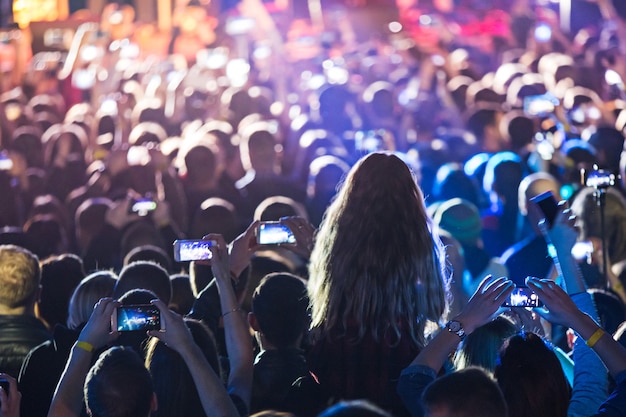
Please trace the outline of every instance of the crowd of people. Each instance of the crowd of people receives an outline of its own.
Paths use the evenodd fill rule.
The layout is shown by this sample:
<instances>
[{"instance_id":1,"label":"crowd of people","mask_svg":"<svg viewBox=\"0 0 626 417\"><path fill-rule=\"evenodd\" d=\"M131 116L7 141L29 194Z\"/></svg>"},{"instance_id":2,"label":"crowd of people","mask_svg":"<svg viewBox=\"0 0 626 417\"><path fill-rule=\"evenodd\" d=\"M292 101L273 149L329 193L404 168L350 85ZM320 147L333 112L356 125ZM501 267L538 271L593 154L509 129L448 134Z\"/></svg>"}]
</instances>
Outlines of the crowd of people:
<instances>
[{"instance_id":1,"label":"crowd of people","mask_svg":"<svg viewBox=\"0 0 626 417\"><path fill-rule=\"evenodd\" d=\"M326 15L326 30L301 22L268 24L266 11L221 19L207 31L208 18L197 4L182 12L164 57L139 48L147 32L134 29L131 8L113 3L105 7L99 24L90 19L78 27L67 53L35 53L23 74L0 77L0 417L89 416L99 417L196 416L489 416L508 417L626 416L626 155L623 151L626 120L626 18L611 0L594 0L600 19L569 32L551 6L516 0L498 10L426 6L423 2L398 2L398 19L367 34L339 8ZM149 330L128 330L117 327L125 308L148 312ZM258 234L266 222L278 223L291 239L277 244L260 243ZM180 260L180 240L198 240L210 253L190 261Z\"/></svg>"}]
</instances>

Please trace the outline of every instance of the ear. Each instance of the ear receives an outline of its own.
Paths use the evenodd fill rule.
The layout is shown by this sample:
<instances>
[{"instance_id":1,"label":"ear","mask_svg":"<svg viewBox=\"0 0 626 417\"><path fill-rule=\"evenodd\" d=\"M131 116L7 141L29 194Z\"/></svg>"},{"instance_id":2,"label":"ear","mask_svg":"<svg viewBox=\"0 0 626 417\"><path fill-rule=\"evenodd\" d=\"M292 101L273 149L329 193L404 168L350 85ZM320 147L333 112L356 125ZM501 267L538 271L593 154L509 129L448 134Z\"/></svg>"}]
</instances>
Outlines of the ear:
<instances>
[{"instance_id":1,"label":"ear","mask_svg":"<svg viewBox=\"0 0 626 417\"><path fill-rule=\"evenodd\" d=\"M153 392L151 403L151 409L150 407L151 413L158 410L158 399L156 393Z\"/></svg>"},{"instance_id":2,"label":"ear","mask_svg":"<svg viewBox=\"0 0 626 417\"><path fill-rule=\"evenodd\" d=\"M258 321L256 317L253 312L249 312L248 315L248 322L250 326L254 331L259 332L261 331L259 326Z\"/></svg>"}]
</instances>

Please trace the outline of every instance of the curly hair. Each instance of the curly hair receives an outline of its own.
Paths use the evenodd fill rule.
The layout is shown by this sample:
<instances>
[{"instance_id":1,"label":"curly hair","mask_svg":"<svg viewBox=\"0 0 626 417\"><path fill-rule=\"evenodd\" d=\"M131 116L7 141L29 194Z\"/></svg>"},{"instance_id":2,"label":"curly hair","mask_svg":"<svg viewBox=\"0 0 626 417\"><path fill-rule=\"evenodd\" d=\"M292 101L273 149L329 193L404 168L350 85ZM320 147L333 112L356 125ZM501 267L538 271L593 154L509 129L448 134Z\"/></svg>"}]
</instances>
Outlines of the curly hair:
<instances>
[{"instance_id":1,"label":"curly hair","mask_svg":"<svg viewBox=\"0 0 626 417\"><path fill-rule=\"evenodd\" d=\"M427 320L439 321L445 310L446 277L444 249L439 238L431 233L432 223L426 212L423 195L407 165L397 155L386 153L373 153L359 160L348 174L336 198L326 212L317 234L309 268L310 278L308 288L311 301L313 335L330 334L345 334L349 323L358 325L357 342L369 331L376 341L393 335L399 342L402 329L407 326L413 340L419 347L424 345L424 328Z\"/></svg>"}]
</instances>

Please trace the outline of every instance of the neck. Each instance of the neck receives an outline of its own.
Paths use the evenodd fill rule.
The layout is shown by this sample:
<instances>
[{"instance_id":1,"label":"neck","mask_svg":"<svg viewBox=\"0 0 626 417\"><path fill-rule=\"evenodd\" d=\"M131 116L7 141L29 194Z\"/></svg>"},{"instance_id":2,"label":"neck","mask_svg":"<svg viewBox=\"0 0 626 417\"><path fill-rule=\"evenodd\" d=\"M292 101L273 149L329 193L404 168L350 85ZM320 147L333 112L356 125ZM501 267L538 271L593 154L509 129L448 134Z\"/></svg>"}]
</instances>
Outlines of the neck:
<instances>
[{"instance_id":1,"label":"neck","mask_svg":"<svg viewBox=\"0 0 626 417\"><path fill-rule=\"evenodd\" d=\"M20 315L35 316L35 312L34 305L26 306L15 307L13 308L0 304L0 315Z\"/></svg>"},{"instance_id":2,"label":"neck","mask_svg":"<svg viewBox=\"0 0 626 417\"><path fill-rule=\"evenodd\" d=\"M260 332L256 332L256 337L259 347L261 351L274 350L279 349L275 345L268 341L264 335ZM301 344L302 336L297 339L297 341L290 345L284 348L298 348Z\"/></svg>"}]
</instances>

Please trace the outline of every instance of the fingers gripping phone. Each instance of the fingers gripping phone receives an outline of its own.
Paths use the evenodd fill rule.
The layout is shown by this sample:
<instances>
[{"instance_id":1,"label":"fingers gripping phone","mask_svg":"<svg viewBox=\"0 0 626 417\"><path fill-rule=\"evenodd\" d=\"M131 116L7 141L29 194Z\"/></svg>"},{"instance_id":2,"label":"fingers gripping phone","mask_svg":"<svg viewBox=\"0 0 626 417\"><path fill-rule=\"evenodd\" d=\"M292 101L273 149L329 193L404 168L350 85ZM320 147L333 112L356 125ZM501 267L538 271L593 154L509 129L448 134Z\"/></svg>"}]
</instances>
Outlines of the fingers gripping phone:
<instances>
[{"instance_id":1,"label":"fingers gripping phone","mask_svg":"<svg viewBox=\"0 0 626 417\"><path fill-rule=\"evenodd\" d=\"M258 227L257 232L257 243L261 245L274 245L290 243L291 244L296 243L295 237L291 229L286 225L281 222L261 222Z\"/></svg>"},{"instance_id":2,"label":"fingers gripping phone","mask_svg":"<svg viewBox=\"0 0 626 417\"><path fill-rule=\"evenodd\" d=\"M216 245L216 241L212 240L177 240L173 243L174 257L177 262L181 262L205 260L211 260L212 256L211 247Z\"/></svg>"},{"instance_id":3,"label":"fingers gripping phone","mask_svg":"<svg viewBox=\"0 0 626 417\"><path fill-rule=\"evenodd\" d=\"M142 304L140 305L127 305L118 307L113 314L111 318L111 328L119 332L134 331L163 330L160 311L156 306L149 304Z\"/></svg>"}]
</instances>

